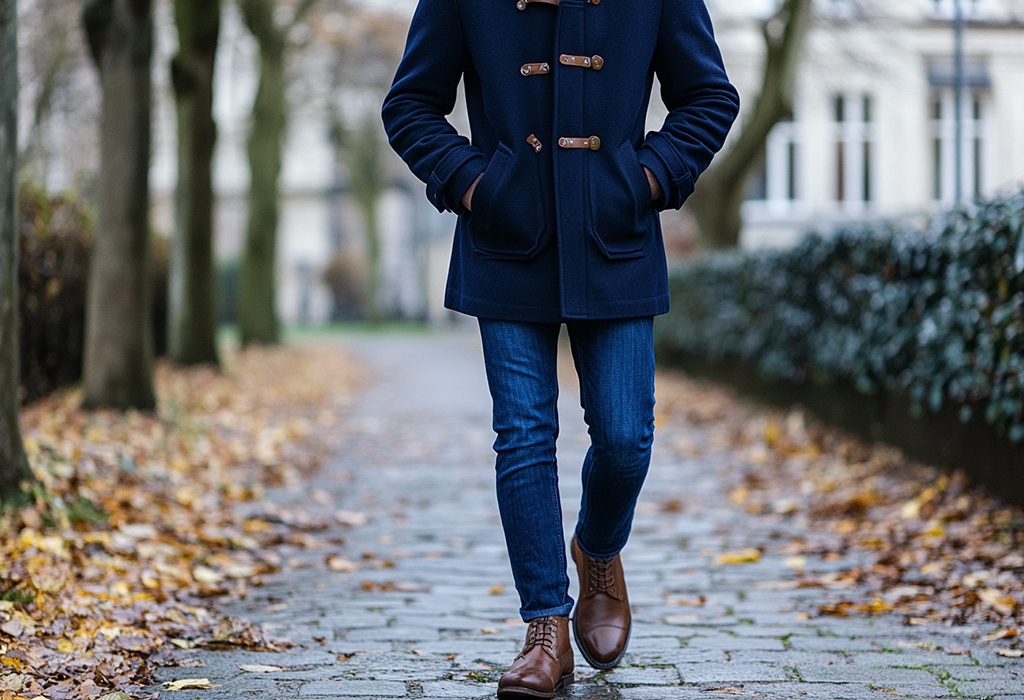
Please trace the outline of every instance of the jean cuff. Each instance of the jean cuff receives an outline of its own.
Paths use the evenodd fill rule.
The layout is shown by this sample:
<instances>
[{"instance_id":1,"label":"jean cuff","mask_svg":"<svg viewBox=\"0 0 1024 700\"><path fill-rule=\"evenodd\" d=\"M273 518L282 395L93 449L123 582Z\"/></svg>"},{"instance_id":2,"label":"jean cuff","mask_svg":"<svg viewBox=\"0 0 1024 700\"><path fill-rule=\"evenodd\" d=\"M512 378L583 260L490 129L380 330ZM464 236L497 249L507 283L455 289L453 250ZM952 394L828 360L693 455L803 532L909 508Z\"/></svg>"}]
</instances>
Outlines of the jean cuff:
<instances>
[{"instance_id":1,"label":"jean cuff","mask_svg":"<svg viewBox=\"0 0 1024 700\"><path fill-rule=\"evenodd\" d=\"M523 621L529 623L531 620L547 616L569 616L575 603L570 597L569 602L561 606L540 611L520 611Z\"/></svg>"},{"instance_id":2,"label":"jean cuff","mask_svg":"<svg viewBox=\"0 0 1024 700\"><path fill-rule=\"evenodd\" d=\"M596 554L591 551L582 544L579 531L577 529L574 534L576 545L588 558L599 560L605 560L605 561L613 559L621 553L621 548L613 553L611 554Z\"/></svg>"}]
</instances>

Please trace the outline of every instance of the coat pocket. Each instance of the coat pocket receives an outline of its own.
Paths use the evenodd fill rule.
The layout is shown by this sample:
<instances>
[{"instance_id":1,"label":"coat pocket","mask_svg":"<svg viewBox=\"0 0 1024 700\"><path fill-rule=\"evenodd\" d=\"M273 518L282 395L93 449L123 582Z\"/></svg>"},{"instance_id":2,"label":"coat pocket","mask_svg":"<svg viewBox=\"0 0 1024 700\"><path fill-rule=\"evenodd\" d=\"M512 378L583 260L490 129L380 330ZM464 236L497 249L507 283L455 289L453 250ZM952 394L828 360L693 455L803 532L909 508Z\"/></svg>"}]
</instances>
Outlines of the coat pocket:
<instances>
[{"instance_id":1,"label":"coat pocket","mask_svg":"<svg viewBox=\"0 0 1024 700\"><path fill-rule=\"evenodd\" d=\"M516 153L500 142L474 192L468 223L469 234L474 251L482 257L505 259L530 259L539 253L547 238L548 218L546 210L547 193L542 190L540 157L532 150Z\"/></svg>"},{"instance_id":2,"label":"coat pocket","mask_svg":"<svg viewBox=\"0 0 1024 700\"><path fill-rule=\"evenodd\" d=\"M627 258L643 256L653 229L654 212L651 203L650 187L644 170L637 158L632 144L628 140L614 151L598 151L590 154L589 176L592 237L605 255L610 258Z\"/></svg>"}]
</instances>

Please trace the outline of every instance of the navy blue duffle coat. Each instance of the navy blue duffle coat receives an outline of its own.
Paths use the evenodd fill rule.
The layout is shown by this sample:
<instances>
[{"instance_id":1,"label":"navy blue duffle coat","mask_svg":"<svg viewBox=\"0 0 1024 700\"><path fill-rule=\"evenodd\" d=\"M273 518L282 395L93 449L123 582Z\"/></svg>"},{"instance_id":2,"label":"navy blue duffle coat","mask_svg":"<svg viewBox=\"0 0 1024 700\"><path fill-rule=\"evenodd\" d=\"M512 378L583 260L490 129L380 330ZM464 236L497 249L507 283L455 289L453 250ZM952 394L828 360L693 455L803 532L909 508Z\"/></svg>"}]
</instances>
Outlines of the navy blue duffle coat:
<instances>
[{"instance_id":1,"label":"navy blue duffle coat","mask_svg":"<svg viewBox=\"0 0 1024 700\"><path fill-rule=\"evenodd\" d=\"M668 312L667 268L657 210L681 207L723 143L738 110L738 96L726 75L703 0L421 0L413 18L405 53L381 112L391 145L425 184L427 197L440 211L451 210L458 215L445 306L467 314L492 319L546 322L650 316ZM655 74L669 114L661 130L644 135L645 120ZM461 136L445 117L454 109L459 81L463 80L473 140ZM644 167L652 172L665 194L653 203ZM482 173L468 212L461 204L462 195Z\"/></svg>"}]
</instances>

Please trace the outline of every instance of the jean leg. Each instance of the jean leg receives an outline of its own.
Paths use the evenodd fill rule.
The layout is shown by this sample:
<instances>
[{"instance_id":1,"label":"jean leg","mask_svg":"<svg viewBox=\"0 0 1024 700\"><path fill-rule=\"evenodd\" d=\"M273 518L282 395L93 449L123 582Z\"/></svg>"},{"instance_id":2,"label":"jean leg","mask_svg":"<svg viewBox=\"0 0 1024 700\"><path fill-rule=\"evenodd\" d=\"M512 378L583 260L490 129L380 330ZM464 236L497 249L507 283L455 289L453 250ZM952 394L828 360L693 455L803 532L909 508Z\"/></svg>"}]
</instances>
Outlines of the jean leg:
<instances>
[{"instance_id":1,"label":"jean leg","mask_svg":"<svg viewBox=\"0 0 1024 700\"><path fill-rule=\"evenodd\" d=\"M569 584L558 485L555 446L558 430L557 407L557 346L560 324L525 323L479 319L487 376L493 403L493 425L495 432L497 499L513 574L521 601L520 613L525 621L546 615L568 615L574 604L568 593Z\"/></svg>"},{"instance_id":2,"label":"jean leg","mask_svg":"<svg viewBox=\"0 0 1024 700\"><path fill-rule=\"evenodd\" d=\"M584 321L568 324L574 359L580 380L581 400L592 443L583 466L583 494L576 532L577 541L584 553L597 558L612 558L625 546L631 527L637 500L649 468L654 432L654 378L653 319L649 317L606 321Z\"/></svg>"}]
</instances>

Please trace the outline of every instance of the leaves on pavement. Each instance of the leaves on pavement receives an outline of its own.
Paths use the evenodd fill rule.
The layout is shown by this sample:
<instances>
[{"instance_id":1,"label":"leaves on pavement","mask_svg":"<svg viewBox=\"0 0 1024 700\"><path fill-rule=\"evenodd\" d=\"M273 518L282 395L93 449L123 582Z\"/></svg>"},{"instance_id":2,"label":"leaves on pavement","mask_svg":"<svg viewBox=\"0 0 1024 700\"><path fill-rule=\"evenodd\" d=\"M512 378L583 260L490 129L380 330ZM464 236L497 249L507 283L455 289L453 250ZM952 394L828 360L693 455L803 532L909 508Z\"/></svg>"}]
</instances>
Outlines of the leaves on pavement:
<instances>
[{"instance_id":1,"label":"leaves on pavement","mask_svg":"<svg viewBox=\"0 0 1024 700\"><path fill-rule=\"evenodd\" d=\"M359 384L356 366L335 347L303 347L245 351L228 355L223 375L209 369L179 370L163 364L156 373L160 404L156 414L83 411L77 392L56 394L24 409L22 418L27 450L41 484L30 507L0 516L0 692L5 700L43 696L51 700L115 698L114 690L136 697L152 680L151 670L157 666L198 665L175 657L174 650L197 648L277 649L284 644L245 622L218 616L214 607L218 599L246 595L247 589L289 563L273 549L316 526L300 513L273 511L259 502L267 489L294 483L316 468L329 451L327 436ZM166 690L206 687L194 680L170 684Z\"/></svg>"}]
</instances>

